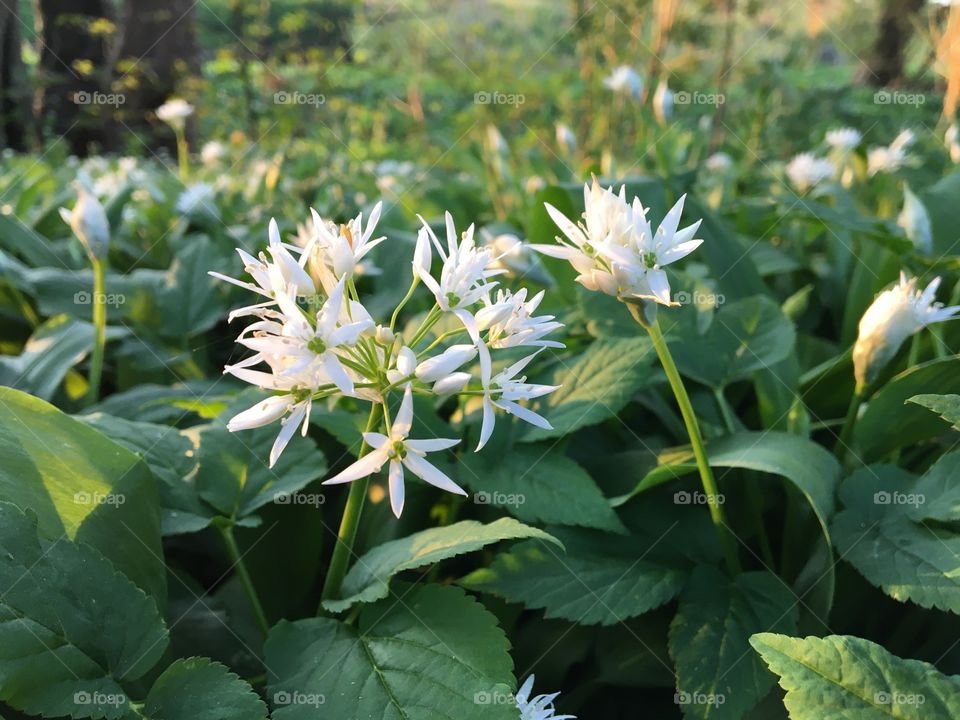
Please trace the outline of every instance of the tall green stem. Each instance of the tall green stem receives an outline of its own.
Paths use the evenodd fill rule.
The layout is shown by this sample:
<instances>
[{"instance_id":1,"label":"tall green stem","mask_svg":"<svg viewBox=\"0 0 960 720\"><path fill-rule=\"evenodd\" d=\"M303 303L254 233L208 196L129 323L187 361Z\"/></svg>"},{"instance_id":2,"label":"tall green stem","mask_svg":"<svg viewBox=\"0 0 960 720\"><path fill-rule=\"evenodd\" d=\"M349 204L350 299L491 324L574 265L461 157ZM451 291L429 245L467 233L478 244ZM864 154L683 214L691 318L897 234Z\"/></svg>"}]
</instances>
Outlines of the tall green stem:
<instances>
[{"instance_id":1,"label":"tall green stem","mask_svg":"<svg viewBox=\"0 0 960 720\"><path fill-rule=\"evenodd\" d=\"M351 484L338 533L337 543L334 550L322 591L322 599L326 600L338 597L343 579L346 573L356 536L369 483L369 477L354 480ZM379 404L372 404L365 432L373 432L381 418L381 408ZM358 458L364 456L370 449L365 440L361 446Z\"/></svg>"},{"instance_id":2,"label":"tall green stem","mask_svg":"<svg viewBox=\"0 0 960 720\"><path fill-rule=\"evenodd\" d=\"M860 406L864 398L864 388L858 385L853 393L843 426L834 449L834 454L841 463L845 461L848 448L852 440Z\"/></svg>"},{"instance_id":3,"label":"tall green stem","mask_svg":"<svg viewBox=\"0 0 960 720\"><path fill-rule=\"evenodd\" d=\"M696 460L712 521L716 528L723 552L730 572L734 574L741 572L735 543L725 516L720 495L705 450L697 418L681 377L656 319L651 322L643 317L643 307L628 303L627 305L637 322L646 329L651 338L681 412Z\"/></svg>"},{"instance_id":4,"label":"tall green stem","mask_svg":"<svg viewBox=\"0 0 960 720\"><path fill-rule=\"evenodd\" d=\"M189 175L189 149L185 131L181 129L175 132L176 138L178 161L178 167L181 181L186 183Z\"/></svg>"},{"instance_id":5,"label":"tall green stem","mask_svg":"<svg viewBox=\"0 0 960 720\"><path fill-rule=\"evenodd\" d=\"M103 260L97 259L92 261L94 282L91 300L93 309L94 343L92 351L86 404L90 405L98 401L101 380L106 338L106 317L107 313L105 289L105 270Z\"/></svg>"},{"instance_id":6,"label":"tall green stem","mask_svg":"<svg viewBox=\"0 0 960 720\"><path fill-rule=\"evenodd\" d=\"M257 626L264 637L268 636L270 627L260 601L233 534L233 526L229 524L222 524L219 528L228 556L237 573L239 579L251 606Z\"/></svg>"}]
</instances>

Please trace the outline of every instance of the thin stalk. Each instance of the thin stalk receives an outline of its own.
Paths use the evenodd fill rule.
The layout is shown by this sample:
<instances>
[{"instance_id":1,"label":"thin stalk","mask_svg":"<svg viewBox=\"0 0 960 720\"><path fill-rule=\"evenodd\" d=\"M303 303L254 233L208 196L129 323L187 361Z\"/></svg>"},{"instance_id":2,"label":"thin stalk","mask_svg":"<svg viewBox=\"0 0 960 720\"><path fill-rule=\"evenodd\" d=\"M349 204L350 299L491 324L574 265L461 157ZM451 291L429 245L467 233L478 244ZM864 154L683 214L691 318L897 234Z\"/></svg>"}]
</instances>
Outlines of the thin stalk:
<instances>
[{"instance_id":1,"label":"thin stalk","mask_svg":"<svg viewBox=\"0 0 960 720\"><path fill-rule=\"evenodd\" d=\"M102 260L98 259L92 261L94 279L92 301L93 309L94 343L91 358L88 389L86 400L86 404L90 405L98 400L101 381L106 339L106 326L107 314L105 288L105 268Z\"/></svg>"},{"instance_id":2,"label":"thin stalk","mask_svg":"<svg viewBox=\"0 0 960 720\"><path fill-rule=\"evenodd\" d=\"M409 348L414 348L419 342L423 340L426 335L439 320L443 312L436 304L430 311L414 335L413 339L407 344Z\"/></svg>"},{"instance_id":3,"label":"thin stalk","mask_svg":"<svg viewBox=\"0 0 960 720\"><path fill-rule=\"evenodd\" d=\"M229 558L236 571L252 609L257 626L264 637L268 636L270 627L261 603L257 594L251 578L240 553L233 534L233 526L228 523L218 527Z\"/></svg>"},{"instance_id":4,"label":"thin stalk","mask_svg":"<svg viewBox=\"0 0 960 720\"><path fill-rule=\"evenodd\" d=\"M396 323L398 319L399 315L403 308L412 297L419 283L419 277L414 275L413 280L405 296L396 307L391 317L389 328L392 333L395 329Z\"/></svg>"},{"instance_id":5,"label":"thin stalk","mask_svg":"<svg viewBox=\"0 0 960 720\"><path fill-rule=\"evenodd\" d=\"M341 585L349 564L369 483L369 476L352 482L340 524L337 541L323 586L322 595L323 600L333 599L339 596ZM379 404L373 404L368 419L365 432L373 432L380 420L381 408ZM363 457L370 449L365 440L361 446L358 457ZM322 605L318 612L323 612Z\"/></svg>"},{"instance_id":6,"label":"thin stalk","mask_svg":"<svg viewBox=\"0 0 960 720\"><path fill-rule=\"evenodd\" d=\"M841 431L834 449L834 454L841 463L844 463L857 421L859 408L864 398L864 388L858 385L853 393Z\"/></svg>"},{"instance_id":7,"label":"thin stalk","mask_svg":"<svg viewBox=\"0 0 960 720\"><path fill-rule=\"evenodd\" d=\"M189 175L189 150L186 137L184 130L179 130L175 132L176 138L179 172L181 181L186 182Z\"/></svg>"},{"instance_id":8,"label":"thin stalk","mask_svg":"<svg viewBox=\"0 0 960 720\"><path fill-rule=\"evenodd\" d=\"M707 457L696 415L678 370L656 319L648 323L643 317L643 309L637 305L628 303L628 307L638 323L646 329L651 338L681 412L696 460L712 521L715 526L729 570L733 574L738 574L741 570L735 544L722 505L719 501L720 494Z\"/></svg>"}]
</instances>

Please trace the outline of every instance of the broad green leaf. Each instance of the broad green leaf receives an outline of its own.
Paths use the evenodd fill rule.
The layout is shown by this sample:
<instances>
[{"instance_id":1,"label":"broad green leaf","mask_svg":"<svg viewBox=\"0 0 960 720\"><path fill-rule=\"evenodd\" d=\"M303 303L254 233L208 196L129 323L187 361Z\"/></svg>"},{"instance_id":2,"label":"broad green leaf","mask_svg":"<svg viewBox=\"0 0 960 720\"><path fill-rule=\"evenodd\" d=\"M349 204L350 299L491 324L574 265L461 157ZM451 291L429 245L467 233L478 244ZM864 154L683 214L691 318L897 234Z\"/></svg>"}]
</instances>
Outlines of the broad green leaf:
<instances>
[{"instance_id":1,"label":"broad green leaf","mask_svg":"<svg viewBox=\"0 0 960 720\"><path fill-rule=\"evenodd\" d=\"M796 339L793 325L774 301L764 296L757 296L723 305L713 314L713 320L705 333L698 331L695 321L695 312L690 310L676 314L662 321L669 345L681 373L713 388L722 388L734 381L746 378L753 372L771 367L788 357L793 351Z\"/></svg>"},{"instance_id":2,"label":"broad green leaf","mask_svg":"<svg viewBox=\"0 0 960 720\"><path fill-rule=\"evenodd\" d=\"M650 382L655 373L652 365L655 355L652 344L647 338L639 336L640 327L635 339L615 338L603 338L592 343L585 352L571 359L558 358L558 365L544 377L539 375L535 381L560 386L557 390L534 403L533 408L550 422L554 429L546 430L531 426L521 439L527 442L566 435L578 429L615 416L630 400L636 392Z\"/></svg>"},{"instance_id":3,"label":"broad green leaf","mask_svg":"<svg viewBox=\"0 0 960 720\"><path fill-rule=\"evenodd\" d=\"M769 572L750 572L741 574L732 580L712 566L701 566L695 570L680 597L679 607L670 627L670 652L677 670L678 699L686 719L738 720L768 693L774 682L774 677L752 653L749 642L751 635L760 632L792 633L796 631L799 601L784 582Z\"/></svg>"},{"instance_id":4,"label":"broad green leaf","mask_svg":"<svg viewBox=\"0 0 960 720\"><path fill-rule=\"evenodd\" d=\"M46 400L52 398L70 369L85 358L92 351L94 340L94 329L92 323L75 320L65 315L58 315L49 319L36 329L26 343L20 356L0 357L0 384L14 387ZM107 340L116 339L130 334L125 328L107 328Z\"/></svg>"},{"instance_id":5,"label":"broad green leaf","mask_svg":"<svg viewBox=\"0 0 960 720\"><path fill-rule=\"evenodd\" d=\"M944 430L943 422L921 405L905 404L911 398L919 394L933 390L946 394L960 392L960 357L952 356L927 362L910 368L893 378L870 399L855 428L856 450L865 463L874 461L899 448L915 444L942 434Z\"/></svg>"},{"instance_id":6,"label":"broad green leaf","mask_svg":"<svg viewBox=\"0 0 960 720\"><path fill-rule=\"evenodd\" d=\"M143 715L150 720L266 720L267 708L249 684L230 671L226 666L203 658L178 659L166 669L154 683L144 703Z\"/></svg>"},{"instance_id":7,"label":"broad green leaf","mask_svg":"<svg viewBox=\"0 0 960 720\"><path fill-rule=\"evenodd\" d=\"M221 421L200 428L199 435L199 462L195 483L199 496L224 516L241 519L251 515L258 509L271 502L285 502L294 493L327 473L328 467L323 454L309 438L295 438L286 449L274 467L269 468L269 454L278 430L276 425L233 433L229 432Z\"/></svg>"},{"instance_id":8,"label":"broad green leaf","mask_svg":"<svg viewBox=\"0 0 960 720\"><path fill-rule=\"evenodd\" d=\"M590 475L574 461L546 443L515 446L505 453L469 453L462 458L457 477L475 493L474 501L479 504L489 504L503 508L521 520L549 524L574 525L618 532L624 532L623 525Z\"/></svg>"},{"instance_id":9,"label":"broad green leaf","mask_svg":"<svg viewBox=\"0 0 960 720\"><path fill-rule=\"evenodd\" d=\"M63 243L54 243L23 224L15 215L0 213L0 245L11 253L20 257L32 266L54 265L59 266L63 261Z\"/></svg>"},{"instance_id":10,"label":"broad green leaf","mask_svg":"<svg viewBox=\"0 0 960 720\"><path fill-rule=\"evenodd\" d=\"M162 330L164 337L184 338L209 329L224 317L226 305L215 279L208 275L208 269L221 265L222 257L208 237L197 237L183 251L178 253L166 276L166 284L160 297L161 307L165 320Z\"/></svg>"},{"instance_id":11,"label":"broad green leaf","mask_svg":"<svg viewBox=\"0 0 960 720\"><path fill-rule=\"evenodd\" d=\"M960 521L960 452L953 452L942 457L919 480L913 489L918 503L908 506L908 512L912 518L919 521L930 519L946 522Z\"/></svg>"},{"instance_id":12,"label":"broad green leaf","mask_svg":"<svg viewBox=\"0 0 960 720\"><path fill-rule=\"evenodd\" d=\"M938 415L945 421L951 424L955 430L960 430L960 395L953 394L945 395L921 394L923 395L916 395L908 399L907 402L919 405L932 411Z\"/></svg>"},{"instance_id":13,"label":"broad green leaf","mask_svg":"<svg viewBox=\"0 0 960 720\"><path fill-rule=\"evenodd\" d=\"M934 607L960 614L960 577L957 572L960 549L960 536L943 528L928 526L913 520L910 514L922 512L926 499L918 491L916 477L890 465L873 465L853 473L841 486L840 499L845 509L837 514L832 525L833 535L842 557L856 568L868 581L899 601L910 601L927 608Z\"/></svg>"},{"instance_id":14,"label":"broad green leaf","mask_svg":"<svg viewBox=\"0 0 960 720\"><path fill-rule=\"evenodd\" d=\"M86 424L72 418L46 402L9 388L0 388L0 455L4 460L0 467L0 499L37 513L41 536L53 539L66 535L67 539L92 545L135 583L162 603L166 595L165 574L160 537L159 506L156 482L142 460Z\"/></svg>"},{"instance_id":15,"label":"broad green leaf","mask_svg":"<svg viewBox=\"0 0 960 720\"><path fill-rule=\"evenodd\" d=\"M885 720L892 717L901 720L951 720L960 716L960 677L942 675L934 666L924 662L898 658L880 646L861 638L836 635L824 637L793 638L773 633L761 633L751 637L751 643L773 672L780 676L780 684L786 691L785 704L792 720Z\"/></svg>"},{"instance_id":16,"label":"broad green leaf","mask_svg":"<svg viewBox=\"0 0 960 720\"><path fill-rule=\"evenodd\" d=\"M122 575L92 547L62 539L50 541L39 538L35 515L28 515L10 503L0 502L0 586L4 589L0 599L0 700L29 714L53 716L124 718L129 704L120 682L138 679L160 659L168 643L167 634L155 602Z\"/></svg>"},{"instance_id":17,"label":"broad green leaf","mask_svg":"<svg viewBox=\"0 0 960 720\"><path fill-rule=\"evenodd\" d=\"M546 609L545 618L559 618L585 625L610 625L646 612L671 600L681 589L685 573L681 570L644 559L644 551L625 542L623 537L590 531L560 528L553 532L566 547L566 553L539 541L525 542L498 556L490 567L475 571L461 580L460 584L472 590L492 593L529 608Z\"/></svg>"},{"instance_id":18,"label":"broad green leaf","mask_svg":"<svg viewBox=\"0 0 960 720\"><path fill-rule=\"evenodd\" d=\"M354 627L327 617L280 623L273 628L265 646L265 665L269 671L268 697L273 705L273 720L313 720L318 717L382 720L437 720L445 717L460 720L517 720L517 711L510 698L515 688L507 639L493 617L482 605L458 588L429 585L416 588L401 586L396 594L363 609Z\"/></svg>"},{"instance_id":19,"label":"broad green leaf","mask_svg":"<svg viewBox=\"0 0 960 720\"><path fill-rule=\"evenodd\" d=\"M956 208L957 198L960 193L960 172L954 171L944 177L932 186L920 193L920 198L927 209L931 222L934 245L932 256L939 258L960 254L960 235L956 223Z\"/></svg>"},{"instance_id":20,"label":"broad green leaf","mask_svg":"<svg viewBox=\"0 0 960 720\"><path fill-rule=\"evenodd\" d=\"M341 592L343 599L324 601L324 607L333 612L342 612L358 602L372 602L388 595L390 578L403 571L410 570L473 551L503 540L533 538L553 542L562 548L559 542L546 532L523 524L511 518L502 518L486 525L472 520L461 521L449 526L432 528L414 534L408 537L391 541L374 548L354 562L344 580Z\"/></svg>"},{"instance_id":21,"label":"broad green leaf","mask_svg":"<svg viewBox=\"0 0 960 720\"><path fill-rule=\"evenodd\" d=\"M210 381L192 381L169 386L165 385L143 384L122 392L111 395L93 407L90 411L99 411L115 417L144 422L176 424L185 418L191 417L194 413L205 419L214 419L227 408L230 397L222 394L230 389L222 378Z\"/></svg>"}]
</instances>

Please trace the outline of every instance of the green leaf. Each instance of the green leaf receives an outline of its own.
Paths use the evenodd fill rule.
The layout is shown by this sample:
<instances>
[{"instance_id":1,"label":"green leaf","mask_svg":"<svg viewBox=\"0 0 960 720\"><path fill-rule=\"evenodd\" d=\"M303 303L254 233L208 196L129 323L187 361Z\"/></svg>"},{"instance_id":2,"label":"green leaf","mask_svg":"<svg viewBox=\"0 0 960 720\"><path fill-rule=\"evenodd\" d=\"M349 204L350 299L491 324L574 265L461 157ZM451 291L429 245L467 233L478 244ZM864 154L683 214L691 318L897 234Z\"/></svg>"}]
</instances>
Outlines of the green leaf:
<instances>
[{"instance_id":1,"label":"green leaf","mask_svg":"<svg viewBox=\"0 0 960 720\"><path fill-rule=\"evenodd\" d=\"M37 328L26 343L20 356L0 357L0 380L2 384L20 389L48 401L54 396L69 370L82 360L91 352L94 342L94 329L91 323L75 320L65 315L58 315L49 319ZM108 328L107 340L127 336L130 332L123 328Z\"/></svg>"},{"instance_id":2,"label":"green leaf","mask_svg":"<svg viewBox=\"0 0 960 720\"><path fill-rule=\"evenodd\" d=\"M942 457L932 466L916 484L913 491L919 501L910 507L909 514L915 521L936 520L944 522L960 521L960 459L960 452L953 452Z\"/></svg>"},{"instance_id":3,"label":"green leaf","mask_svg":"<svg viewBox=\"0 0 960 720\"><path fill-rule=\"evenodd\" d=\"M960 536L943 528L929 527L910 518L913 513L921 513L926 499L920 494L915 476L891 465L873 465L853 473L841 486L840 497L845 509L835 516L832 526L833 535L843 558L854 566L868 581L898 601L911 601L923 607L940 609L960 613L960 577L957 573L957 559L960 555Z\"/></svg>"},{"instance_id":4,"label":"green leaf","mask_svg":"<svg viewBox=\"0 0 960 720\"><path fill-rule=\"evenodd\" d=\"M27 515L11 503L0 503L0 587L5 588L0 599L0 699L25 713L55 716L121 718L129 705L120 682L140 678L158 661L167 646L167 634L155 602L122 575L92 547L60 539L49 541L40 539L35 515Z\"/></svg>"},{"instance_id":5,"label":"green leaf","mask_svg":"<svg viewBox=\"0 0 960 720\"><path fill-rule=\"evenodd\" d=\"M274 467L269 468L269 454L278 430L277 426L268 426L231 434L221 422L217 421L201 428L199 432L199 462L195 483L199 496L224 516L240 519L250 516L258 509L271 502L285 502L289 497L312 481L324 476L328 469L324 455L309 438L296 438L286 449Z\"/></svg>"},{"instance_id":6,"label":"green leaf","mask_svg":"<svg viewBox=\"0 0 960 720\"><path fill-rule=\"evenodd\" d=\"M924 394L911 397L905 402L916 404L926 408L937 414L944 420L952 425L954 430L960 430L960 395L953 394L945 395Z\"/></svg>"},{"instance_id":7,"label":"green leaf","mask_svg":"<svg viewBox=\"0 0 960 720\"><path fill-rule=\"evenodd\" d=\"M654 375L653 364L655 353L651 342L645 337L630 338L604 338L593 342L585 352L567 361L559 359L560 365L545 377L538 377L535 381L560 386L558 390L533 404L533 409L545 417L553 426L552 430L530 427L521 439L527 442L566 435L582 427L592 425L615 416L631 399L636 392L647 384Z\"/></svg>"},{"instance_id":8,"label":"green leaf","mask_svg":"<svg viewBox=\"0 0 960 720\"><path fill-rule=\"evenodd\" d=\"M585 625L610 625L646 612L669 601L680 591L685 574L682 570L648 561L639 547L630 547L622 537L590 531L560 528L554 532L566 548L566 554L538 541L525 542L498 556L490 567L475 571L461 580L460 584L472 590L492 593L528 608L544 608L546 619L559 618Z\"/></svg>"},{"instance_id":9,"label":"green leaf","mask_svg":"<svg viewBox=\"0 0 960 720\"><path fill-rule=\"evenodd\" d=\"M734 381L749 377L752 373L775 365L789 356L793 351L796 339L793 325L774 301L764 296L757 296L723 305L713 314L713 320L704 334L697 329L695 310L672 314L663 324L671 351L682 374L713 388L722 388Z\"/></svg>"},{"instance_id":10,"label":"green leaf","mask_svg":"<svg viewBox=\"0 0 960 720\"><path fill-rule=\"evenodd\" d=\"M573 460L545 444L518 445L502 455L494 453L469 453L462 458L458 478L475 493L474 501L480 504L490 504L504 509L523 521L588 527L616 532L624 532L623 526L601 491L589 474Z\"/></svg>"},{"instance_id":11,"label":"green leaf","mask_svg":"<svg viewBox=\"0 0 960 720\"><path fill-rule=\"evenodd\" d=\"M486 525L472 520L461 521L449 526L432 528L377 546L355 561L344 580L341 592L343 599L324 601L324 607L333 612L342 612L358 602L372 602L388 595L390 578L403 571L417 568L480 549L490 544L504 540L527 538L538 538L562 546L553 536L541 530L523 524L511 518L502 518Z\"/></svg>"},{"instance_id":12,"label":"green leaf","mask_svg":"<svg viewBox=\"0 0 960 720\"><path fill-rule=\"evenodd\" d=\"M680 597L679 608L670 626L670 653L676 666L678 695L685 719L738 720L767 694L773 685L774 677L752 653L749 642L750 636L763 631L791 633L796 631L799 601L784 582L769 572L745 572L731 580L713 566L701 566L695 570Z\"/></svg>"},{"instance_id":13,"label":"green leaf","mask_svg":"<svg viewBox=\"0 0 960 720\"><path fill-rule=\"evenodd\" d=\"M458 588L429 585L412 589L408 587L362 611L355 627L326 617L279 623L271 632L265 647L273 720L314 720L322 711L323 717L377 720L435 720L446 717L461 720L517 720L517 710L509 698L515 687L507 640L492 614Z\"/></svg>"},{"instance_id":14,"label":"green leaf","mask_svg":"<svg viewBox=\"0 0 960 720\"><path fill-rule=\"evenodd\" d=\"M142 460L89 426L70 417L46 402L9 388L0 388L0 455L4 460L0 467L0 501L8 501L37 514L41 536L53 539L66 535L68 539L90 544L139 586L163 604L166 593L165 572L160 537L159 506L156 482Z\"/></svg>"},{"instance_id":15,"label":"green leaf","mask_svg":"<svg viewBox=\"0 0 960 720\"><path fill-rule=\"evenodd\" d=\"M266 720L267 709L263 702L248 684L223 665L203 658L176 659L155 682L146 699L143 710L148 720Z\"/></svg>"},{"instance_id":16,"label":"green leaf","mask_svg":"<svg viewBox=\"0 0 960 720\"><path fill-rule=\"evenodd\" d=\"M956 221L956 206L957 198L960 193L960 172L954 171L920 193L920 197L929 214L934 242L933 257L942 258L949 256L957 255L960 247L960 233L957 228Z\"/></svg>"},{"instance_id":17,"label":"green leaf","mask_svg":"<svg viewBox=\"0 0 960 720\"><path fill-rule=\"evenodd\" d=\"M780 684L786 691L785 704L792 720L881 720L891 718L902 720L949 720L960 716L960 677L942 675L934 666L924 662L900 659L874 643L857 637L834 635L823 637L793 638L771 633L761 633L751 637L751 643L773 672L780 676Z\"/></svg>"},{"instance_id":18,"label":"green leaf","mask_svg":"<svg viewBox=\"0 0 960 720\"><path fill-rule=\"evenodd\" d=\"M899 448L919 443L942 434L944 429L941 420L920 405L906 404L909 399L919 394L933 389L946 394L960 391L960 358L954 356L931 361L912 367L896 376L872 396L856 425L855 432L856 447L864 462L872 462Z\"/></svg>"},{"instance_id":19,"label":"green leaf","mask_svg":"<svg viewBox=\"0 0 960 720\"><path fill-rule=\"evenodd\" d=\"M224 317L226 305L218 288L215 279L208 275L208 269L221 265L222 257L210 239L205 237L196 237L175 258L166 276L166 284L160 297L161 311L166 319L161 331L165 337L183 338L208 330Z\"/></svg>"}]
</instances>

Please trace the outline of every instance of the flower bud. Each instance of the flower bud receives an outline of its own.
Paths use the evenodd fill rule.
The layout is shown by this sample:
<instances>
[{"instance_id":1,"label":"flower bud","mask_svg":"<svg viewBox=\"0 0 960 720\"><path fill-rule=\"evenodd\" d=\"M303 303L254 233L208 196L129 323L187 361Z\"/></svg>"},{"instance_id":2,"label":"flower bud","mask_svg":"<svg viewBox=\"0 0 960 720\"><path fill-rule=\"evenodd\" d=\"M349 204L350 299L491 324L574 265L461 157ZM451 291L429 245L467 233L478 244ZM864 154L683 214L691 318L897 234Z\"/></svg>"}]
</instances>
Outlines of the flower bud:
<instances>
[{"instance_id":1,"label":"flower bud","mask_svg":"<svg viewBox=\"0 0 960 720\"><path fill-rule=\"evenodd\" d=\"M433 386L433 392L439 396L448 396L459 392L464 389L469 382L471 377L470 373L462 372L455 372L437 381Z\"/></svg>"},{"instance_id":2,"label":"flower bud","mask_svg":"<svg viewBox=\"0 0 960 720\"><path fill-rule=\"evenodd\" d=\"M426 383L434 382L450 374L475 357L478 349L474 345L462 344L452 346L439 355L423 361L416 369L416 377Z\"/></svg>"},{"instance_id":3,"label":"flower bud","mask_svg":"<svg viewBox=\"0 0 960 720\"><path fill-rule=\"evenodd\" d=\"M374 334L376 342L385 345L389 345L394 341L395 335L390 328L382 325L377 325Z\"/></svg>"},{"instance_id":4,"label":"flower bud","mask_svg":"<svg viewBox=\"0 0 960 720\"><path fill-rule=\"evenodd\" d=\"M903 228L907 236L913 244L917 252L926 255L930 255L933 249L932 227L929 215L922 201L910 190L909 186L904 187L904 205L897 221L898 225Z\"/></svg>"},{"instance_id":5,"label":"flower bud","mask_svg":"<svg viewBox=\"0 0 960 720\"><path fill-rule=\"evenodd\" d=\"M72 211L60 207L60 214L63 219L70 227L85 249L92 260L97 261L103 259L106 255L109 247L110 233L108 220L104 208L97 198L81 185L79 190L78 199Z\"/></svg>"}]
</instances>

